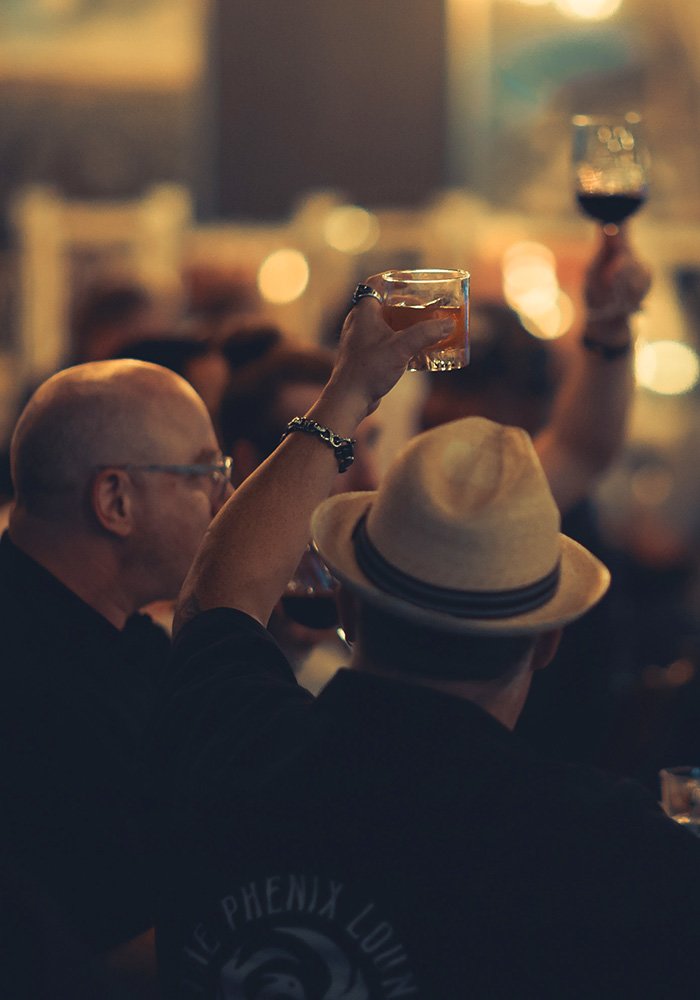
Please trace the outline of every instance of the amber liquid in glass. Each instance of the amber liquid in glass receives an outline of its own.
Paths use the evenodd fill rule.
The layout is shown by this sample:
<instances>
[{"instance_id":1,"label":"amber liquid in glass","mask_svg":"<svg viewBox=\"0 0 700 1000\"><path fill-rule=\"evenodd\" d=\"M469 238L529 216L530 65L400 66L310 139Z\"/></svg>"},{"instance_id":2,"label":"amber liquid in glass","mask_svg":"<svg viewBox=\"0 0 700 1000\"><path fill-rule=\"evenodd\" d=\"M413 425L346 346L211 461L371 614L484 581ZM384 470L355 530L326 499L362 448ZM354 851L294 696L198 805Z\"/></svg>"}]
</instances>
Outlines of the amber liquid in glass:
<instances>
[{"instance_id":1,"label":"amber liquid in glass","mask_svg":"<svg viewBox=\"0 0 700 1000\"><path fill-rule=\"evenodd\" d=\"M425 320L451 318L454 324L454 330L439 341L429 346L410 360L408 367L412 370L423 370L434 366L429 360L430 356L443 355L448 358L450 353L464 352L466 339L466 308L464 304L439 306L414 304L404 302L383 304L383 316L388 325L395 331L400 331ZM451 367L462 367L458 364L450 365L448 360L444 365L438 366L447 369Z\"/></svg>"}]
</instances>

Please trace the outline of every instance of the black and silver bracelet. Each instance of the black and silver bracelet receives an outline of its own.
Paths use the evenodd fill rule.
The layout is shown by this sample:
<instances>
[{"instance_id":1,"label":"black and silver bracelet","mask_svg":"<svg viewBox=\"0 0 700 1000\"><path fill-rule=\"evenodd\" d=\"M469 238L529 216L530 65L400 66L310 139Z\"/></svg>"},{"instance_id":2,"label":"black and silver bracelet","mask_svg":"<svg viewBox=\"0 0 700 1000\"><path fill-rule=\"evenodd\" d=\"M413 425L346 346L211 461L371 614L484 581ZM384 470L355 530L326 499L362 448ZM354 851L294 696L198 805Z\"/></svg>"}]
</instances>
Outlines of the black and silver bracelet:
<instances>
[{"instance_id":1,"label":"black and silver bracelet","mask_svg":"<svg viewBox=\"0 0 700 1000\"><path fill-rule=\"evenodd\" d=\"M339 473L345 472L354 463L354 451L355 439L343 437L313 420L302 417L294 417L288 424L281 438L282 441L292 432L301 432L317 436L322 442L333 449L338 466Z\"/></svg>"}]
</instances>

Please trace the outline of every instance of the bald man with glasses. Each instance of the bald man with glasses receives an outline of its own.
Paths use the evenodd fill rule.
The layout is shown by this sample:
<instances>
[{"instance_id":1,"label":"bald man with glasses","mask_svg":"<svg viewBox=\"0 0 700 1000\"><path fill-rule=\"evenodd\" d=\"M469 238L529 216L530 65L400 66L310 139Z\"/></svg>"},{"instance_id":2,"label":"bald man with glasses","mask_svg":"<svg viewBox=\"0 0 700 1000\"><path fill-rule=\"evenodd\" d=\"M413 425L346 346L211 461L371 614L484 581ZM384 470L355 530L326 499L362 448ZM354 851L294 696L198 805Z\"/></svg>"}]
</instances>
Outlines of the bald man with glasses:
<instances>
[{"instance_id":1,"label":"bald man with glasses","mask_svg":"<svg viewBox=\"0 0 700 1000\"><path fill-rule=\"evenodd\" d=\"M151 916L147 877L139 841L139 747L169 648L168 637L138 610L155 601L175 598L207 527L230 493L231 459L221 454L207 410L197 394L183 379L160 366L122 359L76 366L52 377L35 392L17 423L10 451L16 499L8 530L0 542L0 680L0 805L5 849L27 875L57 903L94 953L114 953L117 964L151 962Z\"/></svg>"}]
</instances>

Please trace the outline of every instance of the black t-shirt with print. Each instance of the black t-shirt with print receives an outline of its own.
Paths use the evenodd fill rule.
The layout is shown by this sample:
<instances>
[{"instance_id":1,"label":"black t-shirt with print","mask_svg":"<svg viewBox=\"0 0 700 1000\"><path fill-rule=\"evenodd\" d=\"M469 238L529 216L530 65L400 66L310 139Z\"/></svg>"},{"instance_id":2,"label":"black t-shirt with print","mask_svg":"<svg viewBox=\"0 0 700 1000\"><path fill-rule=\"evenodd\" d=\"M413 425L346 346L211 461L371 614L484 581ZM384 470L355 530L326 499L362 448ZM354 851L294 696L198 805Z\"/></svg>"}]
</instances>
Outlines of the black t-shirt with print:
<instances>
[{"instance_id":1,"label":"black t-shirt with print","mask_svg":"<svg viewBox=\"0 0 700 1000\"><path fill-rule=\"evenodd\" d=\"M240 612L220 608L198 616L182 630L153 737L152 765L159 870L159 947L166 998L356 1000L397 997L448 998L572 998L693 996L695 959L700 938L700 843L665 817L643 789L590 770L546 761L474 704L434 691L357 671L342 670L315 700L296 684L288 664L264 628Z\"/></svg>"}]
</instances>

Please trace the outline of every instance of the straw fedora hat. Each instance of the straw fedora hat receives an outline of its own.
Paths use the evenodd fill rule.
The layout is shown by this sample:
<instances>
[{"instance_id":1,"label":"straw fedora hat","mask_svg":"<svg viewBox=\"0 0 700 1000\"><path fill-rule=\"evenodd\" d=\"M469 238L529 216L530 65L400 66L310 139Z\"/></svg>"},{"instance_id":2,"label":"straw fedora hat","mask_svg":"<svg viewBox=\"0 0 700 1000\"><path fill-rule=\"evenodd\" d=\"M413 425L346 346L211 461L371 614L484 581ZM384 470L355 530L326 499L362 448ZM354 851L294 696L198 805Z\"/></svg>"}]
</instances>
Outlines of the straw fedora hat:
<instances>
[{"instance_id":1,"label":"straw fedora hat","mask_svg":"<svg viewBox=\"0 0 700 1000\"><path fill-rule=\"evenodd\" d=\"M520 429L473 417L442 425L413 439L396 458L377 492L346 493L328 498L313 512L312 535L322 557L335 576L361 598L391 614L446 632L512 635L533 633L565 625L581 616L603 596L611 578L605 566L583 547L560 532L560 516L529 436Z\"/></svg>"}]
</instances>

